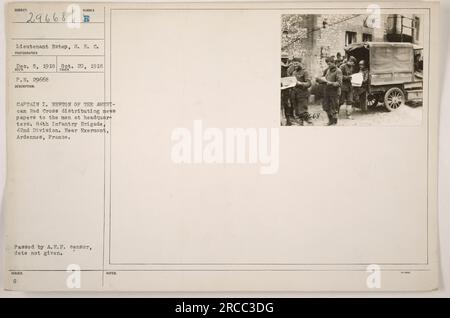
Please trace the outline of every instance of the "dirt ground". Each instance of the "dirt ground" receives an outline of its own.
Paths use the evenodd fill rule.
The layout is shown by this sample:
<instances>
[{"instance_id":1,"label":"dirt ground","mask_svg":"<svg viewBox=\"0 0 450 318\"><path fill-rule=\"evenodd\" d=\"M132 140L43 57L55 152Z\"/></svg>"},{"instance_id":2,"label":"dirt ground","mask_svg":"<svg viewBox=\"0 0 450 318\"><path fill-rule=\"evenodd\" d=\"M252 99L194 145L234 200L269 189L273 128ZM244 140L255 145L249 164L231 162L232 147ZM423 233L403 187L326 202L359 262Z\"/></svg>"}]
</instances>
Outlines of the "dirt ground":
<instances>
[{"instance_id":1,"label":"dirt ground","mask_svg":"<svg viewBox=\"0 0 450 318\"><path fill-rule=\"evenodd\" d=\"M417 125L421 123L423 106L419 105L403 105L395 111L390 112L386 110L386 108L381 105L371 109L364 113L357 108L353 108L352 120L346 118L345 106L342 106L339 113L339 118L337 126L404 126ZM315 117L312 120L314 126L325 126L328 122L326 113L323 110L321 104L315 104L313 105L308 105L309 113ZM285 119L283 114L282 117L282 125L285 125ZM297 120L292 126L299 126ZM309 124L305 124L306 127Z\"/></svg>"}]
</instances>

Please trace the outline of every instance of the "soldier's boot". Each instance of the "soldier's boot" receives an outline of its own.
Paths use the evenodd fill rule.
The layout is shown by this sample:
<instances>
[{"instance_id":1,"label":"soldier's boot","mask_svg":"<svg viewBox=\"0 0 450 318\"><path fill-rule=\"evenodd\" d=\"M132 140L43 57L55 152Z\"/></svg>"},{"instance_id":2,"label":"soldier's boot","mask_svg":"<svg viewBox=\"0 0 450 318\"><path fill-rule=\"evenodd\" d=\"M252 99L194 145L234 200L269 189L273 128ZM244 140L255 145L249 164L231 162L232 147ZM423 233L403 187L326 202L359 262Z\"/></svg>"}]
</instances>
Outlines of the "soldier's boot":
<instances>
[{"instance_id":1,"label":"soldier's boot","mask_svg":"<svg viewBox=\"0 0 450 318\"><path fill-rule=\"evenodd\" d=\"M339 115L335 114L329 114L330 122L326 125L330 126L335 125L338 123L338 118L337 116Z\"/></svg>"},{"instance_id":2,"label":"soldier's boot","mask_svg":"<svg viewBox=\"0 0 450 318\"><path fill-rule=\"evenodd\" d=\"M353 120L352 113L353 113L353 109L352 104L348 105L346 103L346 111L347 119Z\"/></svg>"},{"instance_id":3,"label":"soldier's boot","mask_svg":"<svg viewBox=\"0 0 450 318\"><path fill-rule=\"evenodd\" d=\"M329 112L325 113L327 114L328 122L326 125L329 126L334 125L334 120L332 116Z\"/></svg>"},{"instance_id":4,"label":"soldier's boot","mask_svg":"<svg viewBox=\"0 0 450 318\"><path fill-rule=\"evenodd\" d=\"M287 115L286 118L286 126L292 126L293 124L293 117L289 115Z\"/></svg>"},{"instance_id":5,"label":"soldier's boot","mask_svg":"<svg viewBox=\"0 0 450 318\"><path fill-rule=\"evenodd\" d=\"M291 116L289 112L288 113L288 108L285 108L284 111L285 123L286 126L291 126L292 124L291 120Z\"/></svg>"}]
</instances>

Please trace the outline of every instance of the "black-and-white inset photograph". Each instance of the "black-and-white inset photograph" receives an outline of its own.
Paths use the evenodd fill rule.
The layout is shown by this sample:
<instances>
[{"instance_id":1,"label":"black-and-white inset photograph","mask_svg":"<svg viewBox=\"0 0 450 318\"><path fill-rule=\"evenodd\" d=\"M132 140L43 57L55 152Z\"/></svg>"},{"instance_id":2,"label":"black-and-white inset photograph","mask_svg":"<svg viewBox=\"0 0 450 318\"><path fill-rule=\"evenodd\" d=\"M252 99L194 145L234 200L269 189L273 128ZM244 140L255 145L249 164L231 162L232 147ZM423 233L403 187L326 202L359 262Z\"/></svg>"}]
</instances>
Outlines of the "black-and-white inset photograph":
<instances>
[{"instance_id":1,"label":"black-and-white inset photograph","mask_svg":"<svg viewBox=\"0 0 450 318\"><path fill-rule=\"evenodd\" d=\"M317 14L313 15L288 14L282 15L281 28L281 126L384 126L420 125L422 119L424 47L423 15L385 14L355 14L351 15L333 14Z\"/></svg>"}]
</instances>

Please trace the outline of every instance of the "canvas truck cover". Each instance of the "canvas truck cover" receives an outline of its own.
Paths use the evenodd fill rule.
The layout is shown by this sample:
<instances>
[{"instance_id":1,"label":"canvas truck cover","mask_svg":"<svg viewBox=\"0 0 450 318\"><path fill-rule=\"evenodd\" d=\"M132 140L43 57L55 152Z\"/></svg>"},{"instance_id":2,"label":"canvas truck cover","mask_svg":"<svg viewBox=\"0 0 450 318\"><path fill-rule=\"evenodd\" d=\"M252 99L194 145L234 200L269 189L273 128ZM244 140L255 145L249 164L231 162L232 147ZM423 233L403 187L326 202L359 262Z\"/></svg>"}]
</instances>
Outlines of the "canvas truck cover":
<instances>
[{"instance_id":1,"label":"canvas truck cover","mask_svg":"<svg viewBox=\"0 0 450 318\"><path fill-rule=\"evenodd\" d=\"M414 55L413 51L414 47L411 43L372 42L371 42L359 43L352 44L346 47L345 50L349 55L355 56L358 60L363 59L369 59L371 81L371 85L378 85L398 83L409 82L413 80L414 68Z\"/></svg>"}]
</instances>

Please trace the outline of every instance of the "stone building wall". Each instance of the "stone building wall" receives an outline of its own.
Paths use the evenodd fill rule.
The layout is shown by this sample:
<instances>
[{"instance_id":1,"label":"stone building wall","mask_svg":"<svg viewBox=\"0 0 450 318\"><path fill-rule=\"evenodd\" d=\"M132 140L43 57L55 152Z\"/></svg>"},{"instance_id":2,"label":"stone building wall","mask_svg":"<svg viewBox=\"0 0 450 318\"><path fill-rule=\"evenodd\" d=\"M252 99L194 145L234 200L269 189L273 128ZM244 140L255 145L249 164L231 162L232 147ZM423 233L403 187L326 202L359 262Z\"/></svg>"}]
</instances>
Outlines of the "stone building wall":
<instances>
[{"instance_id":1,"label":"stone building wall","mask_svg":"<svg viewBox=\"0 0 450 318\"><path fill-rule=\"evenodd\" d=\"M346 44L346 32L354 32L356 36L355 42L362 42L364 39L364 35L369 35L373 41L385 41L385 24L386 18L384 15L380 24L380 28L373 28L365 26L366 15L304 15L300 21L290 26L290 30L282 37L282 45L289 54L302 57L305 67L309 70L313 77L320 75L323 69L326 68L325 58L332 55L335 56L339 52L344 56L344 48ZM292 43L293 39L299 39L300 39ZM296 30L302 30L300 33Z\"/></svg>"},{"instance_id":2,"label":"stone building wall","mask_svg":"<svg viewBox=\"0 0 450 318\"><path fill-rule=\"evenodd\" d=\"M381 15L379 22L379 27L369 27L371 24L367 15L347 15L326 14L322 15L282 15L282 40L281 42L282 50L287 52L292 56L297 56L302 58L304 65L313 78L321 75L326 66L325 59L329 56L336 56L338 52L345 56L344 48L347 43L346 36L346 32L353 32L356 36L353 40L356 42L362 42L369 37L375 42L393 41L393 32L397 32L393 26L393 21L398 21L394 17L399 15ZM423 27L417 29L417 35L410 42L421 44L423 37ZM413 19L419 16L415 15L412 15L408 18ZM405 17L403 21L408 21Z\"/></svg>"}]
</instances>

